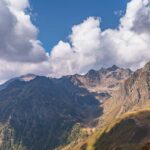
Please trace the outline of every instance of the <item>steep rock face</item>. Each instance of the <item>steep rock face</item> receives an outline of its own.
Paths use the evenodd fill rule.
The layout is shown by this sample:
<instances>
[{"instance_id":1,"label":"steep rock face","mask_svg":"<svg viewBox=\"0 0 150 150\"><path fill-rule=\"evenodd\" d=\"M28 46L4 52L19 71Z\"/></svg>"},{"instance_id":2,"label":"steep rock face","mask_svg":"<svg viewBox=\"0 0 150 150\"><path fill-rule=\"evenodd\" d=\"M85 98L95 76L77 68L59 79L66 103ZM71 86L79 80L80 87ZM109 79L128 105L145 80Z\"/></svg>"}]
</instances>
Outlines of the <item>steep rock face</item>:
<instances>
[{"instance_id":1,"label":"steep rock face","mask_svg":"<svg viewBox=\"0 0 150 150\"><path fill-rule=\"evenodd\" d=\"M103 105L103 115L100 120L102 123L106 121L110 122L110 121L126 112L136 110L150 106L150 62L149 62L142 68L136 71L132 74L131 73L130 77L125 80L124 81L120 86L120 88L114 92L113 91L112 97L106 100Z\"/></svg>"},{"instance_id":2,"label":"steep rock face","mask_svg":"<svg viewBox=\"0 0 150 150\"><path fill-rule=\"evenodd\" d=\"M122 86L119 91L118 98L124 105L124 110L123 107L121 111L126 111L142 107L145 107L150 106L150 100L149 102L150 96L150 62L149 62L142 68L133 73L130 78L127 79Z\"/></svg>"},{"instance_id":3,"label":"steep rock face","mask_svg":"<svg viewBox=\"0 0 150 150\"><path fill-rule=\"evenodd\" d=\"M127 80L126 81L124 85L125 99L129 100L133 102L138 103L140 101L146 100L150 99L150 63L147 63L144 67L144 68L138 70Z\"/></svg>"},{"instance_id":4,"label":"steep rock face","mask_svg":"<svg viewBox=\"0 0 150 150\"><path fill-rule=\"evenodd\" d=\"M66 143L73 126L77 123L79 123L84 126L84 124L90 124L100 115L102 110L100 110L99 103L86 89L75 86L68 78L55 79L51 79L44 77L36 77L32 80L27 82L17 79L8 84L7 87L0 91L0 149L3 150L51 150L57 147Z\"/></svg>"}]
</instances>

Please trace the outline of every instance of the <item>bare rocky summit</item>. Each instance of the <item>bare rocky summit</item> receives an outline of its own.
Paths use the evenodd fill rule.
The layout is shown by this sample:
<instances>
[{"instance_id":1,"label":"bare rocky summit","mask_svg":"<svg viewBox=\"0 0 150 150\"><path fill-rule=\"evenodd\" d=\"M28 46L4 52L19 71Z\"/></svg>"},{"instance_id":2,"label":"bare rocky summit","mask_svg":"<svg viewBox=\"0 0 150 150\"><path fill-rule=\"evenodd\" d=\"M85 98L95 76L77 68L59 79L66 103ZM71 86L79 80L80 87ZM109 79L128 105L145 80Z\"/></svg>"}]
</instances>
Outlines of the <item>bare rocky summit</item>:
<instances>
[{"instance_id":1,"label":"bare rocky summit","mask_svg":"<svg viewBox=\"0 0 150 150\"><path fill-rule=\"evenodd\" d=\"M99 97L100 100L106 99L112 96L113 92L119 89L121 84L132 74L132 71L130 69L126 69L120 68L114 65L112 67L108 68L102 68L99 70L98 71L94 70L90 70L87 74L83 75L78 75L70 76L70 77L72 81L73 82L79 86L85 88L90 92L96 93Z\"/></svg>"}]
</instances>

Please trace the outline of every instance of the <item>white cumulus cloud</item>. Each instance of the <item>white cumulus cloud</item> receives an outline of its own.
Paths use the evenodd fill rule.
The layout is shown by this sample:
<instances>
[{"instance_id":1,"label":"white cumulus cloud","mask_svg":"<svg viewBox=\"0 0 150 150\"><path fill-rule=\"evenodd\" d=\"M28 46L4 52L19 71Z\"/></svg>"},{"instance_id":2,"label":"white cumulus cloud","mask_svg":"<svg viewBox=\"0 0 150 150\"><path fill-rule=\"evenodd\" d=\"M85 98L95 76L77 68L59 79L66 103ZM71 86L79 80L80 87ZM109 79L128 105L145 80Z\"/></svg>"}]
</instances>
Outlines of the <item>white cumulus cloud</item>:
<instances>
[{"instance_id":1,"label":"white cumulus cloud","mask_svg":"<svg viewBox=\"0 0 150 150\"><path fill-rule=\"evenodd\" d=\"M34 62L39 62L43 61L47 59L47 56L44 49L41 44L41 42L37 40L38 29L32 24L30 17L30 15L26 13L26 9L30 6L27 0L20 0L22 1L16 0L1 0L0 3L0 58L9 61Z\"/></svg>"},{"instance_id":2,"label":"white cumulus cloud","mask_svg":"<svg viewBox=\"0 0 150 150\"><path fill-rule=\"evenodd\" d=\"M41 42L37 39L38 31L37 27L32 23L30 14L26 10L31 7L28 0L1 0L0 3L0 81L4 81L13 77L28 73L33 73L43 75L48 75L58 77L65 75L79 73L84 74L90 69L98 69L102 67L110 66L114 64L118 65L122 67L128 67L134 69L141 67L145 63L150 60L150 0L132 0L128 3L125 15L120 18L120 23L116 29L107 29L103 31L101 29L101 19L97 17L89 17L81 23L72 27L72 32L68 37L68 42L60 41L53 48L49 54L45 52Z\"/></svg>"},{"instance_id":3,"label":"white cumulus cloud","mask_svg":"<svg viewBox=\"0 0 150 150\"><path fill-rule=\"evenodd\" d=\"M118 65L122 67L128 67L134 69L141 67L145 63L150 60L150 0L133 0L128 3L125 15L120 19L120 23L116 29L107 29L101 32L100 24L101 20L98 18L90 17L85 20L80 24L73 27L71 35L69 35L69 42L65 42L61 41L54 47L51 53L51 64L54 75L59 76L68 74L81 73L86 73L89 69L94 68L96 69L105 66L105 67L114 64Z\"/></svg>"},{"instance_id":4,"label":"white cumulus cloud","mask_svg":"<svg viewBox=\"0 0 150 150\"><path fill-rule=\"evenodd\" d=\"M51 53L50 62L52 69L54 75L59 76L63 75L72 74L89 70L97 61L98 54L99 52L99 48L101 44L100 42L101 35L101 31L99 27L100 23L99 18L90 17L82 23L78 25L73 26L72 30L72 34L69 36L70 42L71 43L66 43L62 41L59 42L53 49Z\"/></svg>"}]
</instances>

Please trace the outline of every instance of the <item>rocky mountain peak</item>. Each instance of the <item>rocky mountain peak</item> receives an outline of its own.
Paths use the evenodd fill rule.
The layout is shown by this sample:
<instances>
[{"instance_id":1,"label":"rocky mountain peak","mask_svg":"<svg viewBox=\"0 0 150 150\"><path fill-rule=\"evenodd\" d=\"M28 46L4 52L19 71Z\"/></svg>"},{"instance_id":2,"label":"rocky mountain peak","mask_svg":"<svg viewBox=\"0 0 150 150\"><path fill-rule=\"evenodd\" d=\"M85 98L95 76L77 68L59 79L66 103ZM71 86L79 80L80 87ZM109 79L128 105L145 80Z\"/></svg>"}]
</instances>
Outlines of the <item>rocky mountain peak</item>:
<instances>
[{"instance_id":1,"label":"rocky mountain peak","mask_svg":"<svg viewBox=\"0 0 150 150\"><path fill-rule=\"evenodd\" d=\"M144 66L143 70L146 71L150 71L150 61Z\"/></svg>"},{"instance_id":2,"label":"rocky mountain peak","mask_svg":"<svg viewBox=\"0 0 150 150\"><path fill-rule=\"evenodd\" d=\"M97 77L99 75L98 71L92 69L85 75L90 78Z\"/></svg>"},{"instance_id":3,"label":"rocky mountain peak","mask_svg":"<svg viewBox=\"0 0 150 150\"><path fill-rule=\"evenodd\" d=\"M29 74L31 73L24 75L18 78L22 81L26 81L24 82L30 81L36 78L37 76L33 74Z\"/></svg>"},{"instance_id":4,"label":"rocky mountain peak","mask_svg":"<svg viewBox=\"0 0 150 150\"><path fill-rule=\"evenodd\" d=\"M128 78L132 73L133 72L129 69L126 69L120 68L115 65L111 66L113 67L106 68L102 68L98 70L90 70L87 74L83 75L78 75L68 76L68 77L74 85L76 85L84 88L91 92L96 93L96 94L101 102L102 101L110 97L111 97L112 93L116 91L120 86L122 82Z\"/></svg>"},{"instance_id":5,"label":"rocky mountain peak","mask_svg":"<svg viewBox=\"0 0 150 150\"><path fill-rule=\"evenodd\" d=\"M106 69L109 71L117 71L115 70L119 69L119 67L115 65L113 65L113 66Z\"/></svg>"}]
</instances>

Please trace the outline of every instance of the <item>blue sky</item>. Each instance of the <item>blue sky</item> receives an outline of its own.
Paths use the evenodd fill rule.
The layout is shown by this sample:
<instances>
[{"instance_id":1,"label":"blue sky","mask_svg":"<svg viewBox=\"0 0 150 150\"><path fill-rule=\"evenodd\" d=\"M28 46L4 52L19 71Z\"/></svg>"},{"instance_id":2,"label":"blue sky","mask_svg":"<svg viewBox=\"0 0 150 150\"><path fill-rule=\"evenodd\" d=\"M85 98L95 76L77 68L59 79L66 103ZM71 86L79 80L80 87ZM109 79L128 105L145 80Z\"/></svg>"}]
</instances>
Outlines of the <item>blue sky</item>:
<instances>
[{"instance_id":1,"label":"blue sky","mask_svg":"<svg viewBox=\"0 0 150 150\"><path fill-rule=\"evenodd\" d=\"M0 0L0 35L2 35L0 39L0 55L0 81L1 83L13 77L14 77L30 73L47 76L56 77L60 77L66 75L77 74L83 74L87 72L91 69L99 69L102 67L109 67L115 64L120 67L134 69L141 68L144 64L150 60L150 14L150 0L43 0ZM123 12L122 16L117 14L114 12L119 12Z\"/></svg>"},{"instance_id":2,"label":"blue sky","mask_svg":"<svg viewBox=\"0 0 150 150\"><path fill-rule=\"evenodd\" d=\"M115 15L114 11L121 11L119 10L125 11L127 2L127 0L74 0L43 0L45 1L30 0L30 4L33 12L33 19L32 17L33 22L39 29L39 38L42 42L43 43L43 47L48 51L50 51L54 45L55 45L61 40L67 40L67 38L70 32L73 25L81 23L83 20L90 16L92 16L101 17L102 21L101 27L102 29L103 30L107 28L114 28L118 26L120 16L119 15Z\"/></svg>"}]
</instances>

